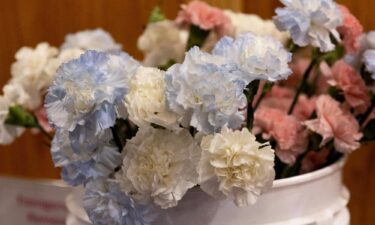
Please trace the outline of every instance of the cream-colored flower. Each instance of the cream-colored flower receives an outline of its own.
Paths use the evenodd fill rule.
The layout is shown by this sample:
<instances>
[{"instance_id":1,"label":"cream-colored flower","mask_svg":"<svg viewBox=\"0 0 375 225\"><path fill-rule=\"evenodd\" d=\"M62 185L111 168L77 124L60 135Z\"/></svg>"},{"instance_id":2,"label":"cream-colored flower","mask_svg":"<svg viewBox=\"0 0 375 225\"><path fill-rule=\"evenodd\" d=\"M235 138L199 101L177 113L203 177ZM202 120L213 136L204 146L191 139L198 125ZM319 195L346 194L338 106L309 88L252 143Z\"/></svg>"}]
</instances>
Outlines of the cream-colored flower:
<instances>
[{"instance_id":1,"label":"cream-colored flower","mask_svg":"<svg viewBox=\"0 0 375 225\"><path fill-rule=\"evenodd\" d=\"M177 133L167 130L148 127L141 127L136 136L128 141L124 149L125 154L122 169L115 177L119 182L122 190L130 196L141 203L148 203L152 201L163 208L167 208L176 206L178 202L185 194L188 190L196 185L198 176L196 171L196 167L200 156L200 150L193 138L187 130L182 130Z\"/></svg>"},{"instance_id":2,"label":"cream-colored flower","mask_svg":"<svg viewBox=\"0 0 375 225\"><path fill-rule=\"evenodd\" d=\"M162 21L148 24L143 34L139 37L138 42L138 46L139 50L143 52L144 56L143 65L148 66L158 66L166 64L169 60L173 60L180 63L183 59L185 53L185 49L188 37L188 31L180 30L172 21L166 20Z\"/></svg>"},{"instance_id":3,"label":"cream-colored flower","mask_svg":"<svg viewBox=\"0 0 375 225\"><path fill-rule=\"evenodd\" d=\"M278 30L276 26L272 20L265 20L258 16L259 15L252 14L236 13L226 9L225 13L231 20L234 29L235 37L242 33L251 32L260 35L268 35L273 37L278 40L284 44L286 44L289 38L288 32L282 32Z\"/></svg>"},{"instance_id":4,"label":"cream-colored flower","mask_svg":"<svg viewBox=\"0 0 375 225\"><path fill-rule=\"evenodd\" d=\"M201 142L202 156L198 166L199 182L201 188L209 194L215 197L219 197L223 195L232 198L237 206L245 206L255 203L261 192L270 188L275 177L274 166L274 151L268 143L262 144L256 141L255 136L249 132L247 128L244 128L240 131L234 131L224 127L221 132L203 137Z\"/></svg>"},{"instance_id":5,"label":"cream-colored flower","mask_svg":"<svg viewBox=\"0 0 375 225\"><path fill-rule=\"evenodd\" d=\"M11 82L10 82L3 87L3 92L4 96L10 104L18 105L28 109L37 109L42 103L39 90L35 89L28 85L25 90L25 88L21 83L17 82L12 82L12 79Z\"/></svg>"},{"instance_id":6,"label":"cream-colored flower","mask_svg":"<svg viewBox=\"0 0 375 225\"><path fill-rule=\"evenodd\" d=\"M16 80L24 85L33 85L37 89L41 89L47 87L49 83L48 79L45 79L45 70L46 66L50 59L54 57L58 54L58 50L47 43L39 43L35 49L28 47L24 47L19 50L16 54L16 62L12 64L11 71L12 76L13 80Z\"/></svg>"},{"instance_id":7,"label":"cream-colored flower","mask_svg":"<svg viewBox=\"0 0 375 225\"><path fill-rule=\"evenodd\" d=\"M171 129L178 127L178 118L176 114L168 109L166 104L165 89L165 84L164 80L165 72L155 68L140 66L130 81L129 87L130 89L125 99L126 105L129 115L130 120L139 126L153 123Z\"/></svg>"},{"instance_id":8,"label":"cream-colored flower","mask_svg":"<svg viewBox=\"0 0 375 225\"><path fill-rule=\"evenodd\" d=\"M15 126L5 124L5 121L8 115L10 104L9 100L3 96L0 96L0 144L10 144L14 139L22 134L24 130L23 128Z\"/></svg>"},{"instance_id":9,"label":"cream-colored flower","mask_svg":"<svg viewBox=\"0 0 375 225\"><path fill-rule=\"evenodd\" d=\"M79 57L84 51L80 49L76 48L68 48L66 49L62 49L57 57L53 58L50 59L47 64L45 70L47 77L49 80L49 84L51 84L55 76L56 72L60 65L73 59L79 58Z\"/></svg>"},{"instance_id":10,"label":"cream-colored flower","mask_svg":"<svg viewBox=\"0 0 375 225\"><path fill-rule=\"evenodd\" d=\"M56 56L58 54L58 50L47 43L39 43L35 49L28 47L24 47L19 50L15 56L17 61L12 64L11 71L12 79L11 77L10 83L13 84L20 85L25 92L30 96L30 102L26 105L22 105L30 110L34 110L39 107L41 103L41 99L42 91L50 85L51 80L46 73L45 70L49 60Z\"/></svg>"}]
</instances>

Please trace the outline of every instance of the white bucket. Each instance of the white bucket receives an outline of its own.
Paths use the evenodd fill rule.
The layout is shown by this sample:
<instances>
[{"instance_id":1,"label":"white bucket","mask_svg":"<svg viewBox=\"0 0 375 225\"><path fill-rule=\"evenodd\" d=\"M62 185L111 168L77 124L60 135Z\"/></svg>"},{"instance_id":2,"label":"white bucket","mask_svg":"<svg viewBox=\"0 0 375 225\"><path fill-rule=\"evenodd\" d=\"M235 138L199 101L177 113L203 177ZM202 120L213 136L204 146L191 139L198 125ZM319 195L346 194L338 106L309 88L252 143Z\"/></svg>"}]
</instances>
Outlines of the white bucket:
<instances>
[{"instance_id":1,"label":"white bucket","mask_svg":"<svg viewBox=\"0 0 375 225\"><path fill-rule=\"evenodd\" d=\"M272 189L262 195L254 205L248 207L240 208L236 207L230 200L220 200L212 198L197 188L189 191L179 203L177 207L162 211L160 215L153 225L350 225L350 217L347 205L349 198L349 193L342 182L342 169L346 159L343 159L330 166L314 172L290 178L275 181ZM67 225L90 225L90 222L81 206L82 189L78 189L68 197L66 202L70 214L67 219Z\"/></svg>"}]
</instances>

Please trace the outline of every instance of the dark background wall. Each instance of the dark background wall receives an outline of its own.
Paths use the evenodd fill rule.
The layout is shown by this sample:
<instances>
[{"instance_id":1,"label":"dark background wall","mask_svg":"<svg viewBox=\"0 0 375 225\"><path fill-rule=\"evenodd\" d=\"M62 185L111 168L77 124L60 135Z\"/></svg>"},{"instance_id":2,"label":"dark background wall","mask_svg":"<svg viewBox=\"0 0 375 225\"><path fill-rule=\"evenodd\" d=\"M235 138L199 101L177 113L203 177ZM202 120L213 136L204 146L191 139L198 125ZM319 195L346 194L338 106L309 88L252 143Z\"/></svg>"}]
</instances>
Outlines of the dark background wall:
<instances>
[{"instance_id":1,"label":"dark background wall","mask_svg":"<svg viewBox=\"0 0 375 225\"><path fill-rule=\"evenodd\" d=\"M160 4L169 19L173 19L176 15L180 4L188 1L180 0L0 0L0 86L4 85L9 78L10 66L14 59L14 53L22 46L34 46L39 42L46 41L53 45L58 46L62 43L65 34L84 29L101 27L110 32L117 42L122 43L125 50L138 59L142 57L136 46L137 37L141 34L149 14L153 6ZM375 162L375 144L364 147L352 154L346 167L345 176L345 181L352 193L352 199L350 205L352 216L352 225L375 225ZM0 175L8 175L32 178L51 177L59 177L59 171L52 167L49 150L39 140L28 133L24 135L10 146L0 146ZM232 10L258 14L264 18L269 18L274 14L274 10L279 4L277 0L206 0L211 4L224 8L228 8ZM375 29L375 18L374 14L375 0L342 0L338 2L346 5L359 19L367 30Z\"/></svg>"}]
</instances>

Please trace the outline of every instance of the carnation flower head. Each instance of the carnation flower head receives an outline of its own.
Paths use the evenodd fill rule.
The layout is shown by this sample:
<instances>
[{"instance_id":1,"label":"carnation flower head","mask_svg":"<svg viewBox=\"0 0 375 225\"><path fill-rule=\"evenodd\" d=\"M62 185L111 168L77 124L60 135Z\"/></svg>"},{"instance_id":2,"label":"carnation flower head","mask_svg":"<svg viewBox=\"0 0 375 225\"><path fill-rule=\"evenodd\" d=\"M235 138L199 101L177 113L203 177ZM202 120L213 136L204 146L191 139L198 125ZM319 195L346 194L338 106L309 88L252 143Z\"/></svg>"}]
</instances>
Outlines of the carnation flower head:
<instances>
[{"instance_id":1,"label":"carnation flower head","mask_svg":"<svg viewBox=\"0 0 375 225\"><path fill-rule=\"evenodd\" d=\"M268 139L273 138L277 142L276 149L276 154L283 162L291 165L295 163L297 157L306 150L307 144L307 135L306 131L302 126L300 121L293 115L288 115L286 110L275 108L270 108L274 106L267 105L269 106L262 105L254 114L254 126L253 130L255 134L262 132L264 139ZM287 101L290 103L292 101Z\"/></svg>"},{"instance_id":2,"label":"carnation flower head","mask_svg":"<svg viewBox=\"0 0 375 225\"><path fill-rule=\"evenodd\" d=\"M259 107L266 107L281 110L285 115L288 112L293 100L295 94L294 90L276 85L272 87L272 88L260 103ZM315 108L316 96L309 98L304 94L300 94L292 115L296 117L296 119L302 121L310 118Z\"/></svg>"},{"instance_id":3,"label":"carnation flower head","mask_svg":"<svg viewBox=\"0 0 375 225\"><path fill-rule=\"evenodd\" d=\"M236 132L224 126L220 133L203 137L201 142L202 154L198 167L199 179L199 184L202 189L209 194L215 197L219 197L223 195L232 198L237 206L246 206L255 203L260 194L270 188L275 177L274 164L274 152L268 143L262 144L256 141L255 136L249 132L248 128L244 128L240 131L236 130Z\"/></svg>"},{"instance_id":4,"label":"carnation flower head","mask_svg":"<svg viewBox=\"0 0 375 225\"><path fill-rule=\"evenodd\" d=\"M42 102L41 95L40 91L36 89L31 86L25 87L22 83L18 82L14 82L11 80L10 82L3 86L3 94L5 98L9 101L9 104L14 105L22 106L24 108L31 111L32 110L36 110L38 106L39 107L41 106Z\"/></svg>"},{"instance_id":5,"label":"carnation flower head","mask_svg":"<svg viewBox=\"0 0 375 225\"><path fill-rule=\"evenodd\" d=\"M90 148L81 149L77 150L72 148L68 130L57 129L54 138L52 142L51 153L53 161L56 167L62 167L62 171L61 175L64 181L71 185L76 185L85 184L88 180L99 177L106 177L115 172L115 169L121 165L122 157L117 147L112 144L111 142L113 138L111 131L108 129L100 132L95 138L96 144L95 146L89 144Z\"/></svg>"},{"instance_id":6,"label":"carnation flower head","mask_svg":"<svg viewBox=\"0 0 375 225\"><path fill-rule=\"evenodd\" d=\"M362 137L362 133L360 131L360 127L356 119L349 113L340 108L340 104L329 96L327 95L322 95L317 99L316 108L317 118L304 122L308 129L321 135L323 139L322 138L321 146L323 146L330 141L333 140L334 146L336 150L342 153L349 153L355 150L360 147L359 141Z\"/></svg>"},{"instance_id":7,"label":"carnation flower head","mask_svg":"<svg viewBox=\"0 0 375 225\"><path fill-rule=\"evenodd\" d=\"M122 47L121 45L115 42L110 34L104 30L100 28L97 29L80 31L76 33L69 34L65 37L65 41L61 47L62 49L73 48L84 50L110 51L120 51Z\"/></svg>"},{"instance_id":8,"label":"carnation flower head","mask_svg":"<svg viewBox=\"0 0 375 225\"><path fill-rule=\"evenodd\" d=\"M264 139L268 139L273 138L277 142L276 149L276 154L282 162L292 165L296 162L297 157L305 151L307 147L308 142L306 128L305 130L300 121L293 115L288 115L286 111L284 112L278 109L263 106L256 110L254 117L254 126L253 131L255 134L262 133Z\"/></svg>"},{"instance_id":9,"label":"carnation flower head","mask_svg":"<svg viewBox=\"0 0 375 225\"><path fill-rule=\"evenodd\" d=\"M197 184L197 177L196 166L200 156L200 150L194 139L186 129L184 129L176 133L165 129L157 129L150 127L141 127L136 136L129 140L124 148L125 154L122 169L116 176L117 181L120 183L121 189L131 197L143 204L153 202L163 208L175 207L188 190Z\"/></svg>"},{"instance_id":10,"label":"carnation flower head","mask_svg":"<svg viewBox=\"0 0 375 225\"><path fill-rule=\"evenodd\" d=\"M3 145L9 144L13 142L15 138L16 138L22 134L24 130L24 128L11 125L5 124L5 119L6 121L9 111L9 107L11 106L11 102L5 97L4 96L0 96L0 144Z\"/></svg>"},{"instance_id":11,"label":"carnation flower head","mask_svg":"<svg viewBox=\"0 0 375 225\"><path fill-rule=\"evenodd\" d=\"M338 32L343 36L343 43L347 54L351 54L357 52L355 51L359 50L360 45L359 41L361 36L363 32L363 27L356 17L352 14L351 13L347 7L343 5L337 4L337 5L343 16L343 24L337 28Z\"/></svg>"},{"instance_id":12,"label":"carnation flower head","mask_svg":"<svg viewBox=\"0 0 375 225\"><path fill-rule=\"evenodd\" d=\"M45 105L50 123L57 127L72 131L78 126L83 126L90 127L96 133L102 130L113 126L117 117L126 117L126 111L124 101L124 97L128 90L128 84L129 80L137 68L139 64L133 59L125 53L114 54L92 51L87 51L77 59L72 60L64 64L58 69L57 74L52 86L49 89L45 101Z\"/></svg>"},{"instance_id":13,"label":"carnation flower head","mask_svg":"<svg viewBox=\"0 0 375 225\"><path fill-rule=\"evenodd\" d=\"M182 5L182 8L179 12L176 19L176 23L181 26L188 25L193 25L197 26L203 30L213 30L220 36L232 33L231 21L220 8L213 7L202 1L195 0L190 2L190 3L186 5Z\"/></svg>"},{"instance_id":14,"label":"carnation flower head","mask_svg":"<svg viewBox=\"0 0 375 225\"><path fill-rule=\"evenodd\" d=\"M181 62L184 57L185 49L188 37L188 32L184 30L179 29L172 21L166 20L153 23L149 23L143 33L138 39L137 45L139 50L144 54L144 59L142 64L146 66L159 66L167 64L170 60L174 60L176 62Z\"/></svg>"},{"instance_id":15,"label":"carnation flower head","mask_svg":"<svg viewBox=\"0 0 375 225\"><path fill-rule=\"evenodd\" d=\"M214 132L220 130L226 123L231 128L239 128L242 124L244 120L244 115L238 110L246 106L246 98L243 93L246 83L231 73L237 69L234 65L227 64L227 59L219 56L215 56L202 52L197 47L193 47L186 55L184 62L181 64L176 64L166 71L166 95L169 108L181 117L180 122L186 127L190 125L205 133Z\"/></svg>"},{"instance_id":16,"label":"carnation flower head","mask_svg":"<svg viewBox=\"0 0 375 225\"><path fill-rule=\"evenodd\" d=\"M251 32L258 35L267 35L271 36L285 45L289 38L288 33L279 31L272 20L265 20L258 16L259 15L251 14L237 13L230 10L225 10L225 14L230 18L234 31L234 36L236 37L243 33Z\"/></svg>"},{"instance_id":17,"label":"carnation flower head","mask_svg":"<svg viewBox=\"0 0 375 225\"><path fill-rule=\"evenodd\" d=\"M84 53L84 51L80 49L76 48L69 48L67 49L62 49L56 57L50 59L47 64L45 69L46 75L46 79L48 79L49 86L51 85L55 77L58 68L64 63L74 59L79 58L80 55Z\"/></svg>"},{"instance_id":18,"label":"carnation flower head","mask_svg":"<svg viewBox=\"0 0 375 225\"><path fill-rule=\"evenodd\" d=\"M291 70L289 69L288 64L291 60L291 53L287 52L281 42L269 36L263 36L250 33L242 33L235 39L228 37L222 38L216 45L213 51L213 54L225 57L231 62L238 66L240 77L248 83L254 80L259 79L272 81L276 81L281 79L285 79L291 74Z\"/></svg>"},{"instance_id":19,"label":"carnation flower head","mask_svg":"<svg viewBox=\"0 0 375 225\"><path fill-rule=\"evenodd\" d=\"M367 70L372 74L372 77L375 81L375 50L368 50L364 52L363 59Z\"/></svg>"},{"instance_id":20,"label":"carnation flower head","mask_svg":"<svg viewBox=\"0 0 375 225\"><path fill-rule=\"evenodd\" d=\"M16 62L13 63L11 67L11 74L12 76L9 84L23 93L28 100L26 101L19 101L13 103L19 104L29 110L35 110L41 106L42 100L42 95L44 94L44 90L51 84L51 80L46 72L46 67L48 63L51 59L57 55L58 50L47 43L39 43L35 48L25 47L21 48L16 54Z\"/></svg>"},{"instance_id":21,"label":"carnation flower head","mask_svg":"<svg viewBox=\"0 0 375 225\"><path fill-rule=\"evenodd\" d=\"M332 43L330 35L333 35L339 41L339 35L336 29L338 26L342 25L343 21L341 13L336 4L333 0L279 0L286 6L283 8L277 8L276 11L277 15L273 18L277 27L282 31L288 31L294 43L300 46L304 46L311 45L320 49L321 52L327 52L333 50L336 46Z\"/></svg>"},{"instance_id":22,"label":"carnation flower head","mask_svg":"<svg viewBox=\"0 0 375 225\"><path fill-rule=\"evenodd\" d=\"M155 68L140 66L129 83L129 92L125 98L125 102L129 115L130 120L139 126L148 125L152 123L168 128L173 129L178 127L177 115L175 113L168 109L166 102L165 91L165 72Z\"/></svg>"},{"instance_id":23,"label":"carnation flower head","mask_svg":"<svg viewBox=\"0 0 375 225\"><path fill-rule=\"evenodd\" d=\"M120 189L118 183L108 179L102 178L98 178L89 182L86 186L86 191L83 198L83 206L94 225L151 225L153 220L157 217L152 206L141 205L137 203L123 192Z\"/></svg>"},{"instance_id":24,"label":"carnation flower head","mask_svg":"<svg viewBox=\"0 0 375 225\"><path fill-rule=\"evenodd\" d=\"M344 96L347 103L354 109L356 114L361 114L366 112L371 103L366 84L359 73L353 68L342 60L340 60L335 62L331 69L326 69L323 74L328 78L328 82L333 86L336 86L343 91Z\"/></svg>"}]
</instances>

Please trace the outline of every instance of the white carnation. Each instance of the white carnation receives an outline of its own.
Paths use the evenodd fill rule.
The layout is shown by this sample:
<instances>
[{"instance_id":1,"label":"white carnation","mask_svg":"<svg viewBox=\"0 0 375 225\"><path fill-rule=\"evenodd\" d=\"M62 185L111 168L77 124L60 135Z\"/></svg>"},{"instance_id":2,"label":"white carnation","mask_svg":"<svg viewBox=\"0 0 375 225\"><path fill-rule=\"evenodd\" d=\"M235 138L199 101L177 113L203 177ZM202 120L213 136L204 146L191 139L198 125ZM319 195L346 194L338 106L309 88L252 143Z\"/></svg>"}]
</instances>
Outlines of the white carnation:
<instances>
[{"instance_id":1,"label":"white carnation","mask_svg":"<svg viewBox=\"0 0 375 225\"><path fill-rule=\"evenodd\" d=\"M12 104L21 106L27 109L37 109L42 103L42 102L39 90L34 89L31 87L27 87L30 89L26 90L20 83L16 82L10 82L3 87L3 93L5 98Z\"/></svg>"},{"instance_id":2,"label":"white carnation","mask_svg":"<svg viewBox=\"0 0 375 225\"><path fill-rule=\"evenodd\" d=\"M23 128L15 126L5 124L5 121L7 117L9 112L10 102L8 99L3 96L0 96L0 144L10 144L16 138L22 134L24 130Z\"/></svg>"},{"instance_id":3,"label":"white carnation","mask_svg":"<svg viewBox=\"0 0 375 225\"><path fill-rule=\"evenodd\" d=\"M148 24L143 34L139 37L138 42L138 47L143 53L145 57L144 58L143 65L148 66L158 66L166 64L169 60L173 60L177 62L181 62L184 56L188 35L187 31L179 30L172 21L166 20L162 21Z\"/></svg>"},{"instance_id":4,"label":"white carnation","mask_svg":"<svg viewBox=\"0 0 375 225\"><path fill-rule=\"evenodd\" d=\"M235 39L228 37L224 37L218 42L213 51L213 55L218 55L226 57L230 61L237 65L242 75L240 76L248 83L257 79L275 81L283 79L287 79L291 72L288 64L291 60L291 53L289 53L279 41L269 36L258 35L248 32L250 33L242 33Z\"/></svg>"},{"instance_id":5,"label":"white carnation","mask_svg":"<svg viewBox=\"0 0 375 225\"><path fill-rule=\"evenodd\" d=\"M274 166L274 150L272 150L268 143L264 144L257 142L255 136L245 128L240 131L234 131L224 127L221 132L203 137L201 142L202 156L198 166L199 180L200 187L209 194L215 197L220 197L220 195L224 195L234 199L236 206L246 206L250 204L254 204L261 193L271 187L275 177Z\"/></svg>"},{"instance_id":6,"label":"white carnation","mask_svg":"<svg viewBox=\"0 0 375 225\"><path fill-rule=\"evenodd\" d=\"M84 50L110 51L122 50L120 49L122 48L121 44L116 43L112 37L109 33L102 29L98 28L93 30L86 30L71 34L69 34L65 37L65 41L61 47L62 49L71 48L78 48Z\"/></svg>"},{"instance_id":7,"label":"white carnation","mask_svg":"<svg viewBox=\"0 0 375 225\"><path fill-rule=\"evenodd\" d=\"M169 110L166 105L165 88L165 81L164 83L165 72L155 68L140 66L130 81L129 86L130 89L125 98L126 105L129 115L130 120L139 126L152 123L172 129L178 127L177 115Z\"/></svg>"},{"instance_id":8,"label":"white carnation","mask_svg":"<svg viewBox=\"0 0 375 225\"><path fill-rule=\"evenodd\" d=\"M128 141L124 149L125 155L122 170L115 176L120 183L121 189L130 196L141 203L148 203L152 201L163 208L167 208L176 206L179 200L184 196L188 189L194 187L197 183L197 176L196 167L200 156L200 152L199 148L192 137L187 130L183 130L177 133L171 131L159 129L155 129L151 127L141 127L136 136Z\"/></svg>"},{"instance_id":9,"label":"white carnation","mask_svg":"<svg viewBox=\"0 0 375 225\"><path fill-rule=\"evenodd\" d=\"M52 47L47 43L39 43L34 50L28 47L24 47L19 50L16 54L16 62L12 63L11 72L12 77L10 81L10 84L21 87L29 96L30 101L26 105L22 105L30 110L34 110L40 106L41 102L41 97L43 93L43 90L47 88L50 84L51 80L46 73L45 69L50 59L51 59L57 55L58 51L56 48Z\"/></svg>"},{"instance_id":10,"label":"white carnation","mask_svg":"<svg viewBox=\"0 0 375 225\"><path fill-rule=\"evenodd\" d=\"M288 41L289 37L288 33L279 31L272 20L265 20L258 16L259 15L252 14L236 13L226 9L225 13L231 20L234 29L235 37L242 33L251 32L260 35L268 35L273 37L278 40L284 44Z\"/></svg>"},{"instance_id":11,"label":"white carnation","mask_svg":"<svg viewBox=\"0 0 375 225\"><path fill-rule=\"evenodd\" d=\"M283 31L288 31L295 43L300 46L304 46L311 45L319 48L323 52L327 52L333 50L336 46L332 43L330 35L332 35L339 41L339 35L336 29L339 26L343 23L342 15L335 2L331 0L280 0L286 7L276 9L277 14L274 18L275 23L278 28Z\"/></svg>"}]
</instances>

